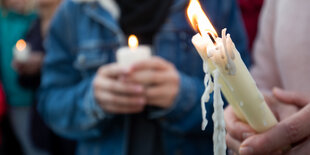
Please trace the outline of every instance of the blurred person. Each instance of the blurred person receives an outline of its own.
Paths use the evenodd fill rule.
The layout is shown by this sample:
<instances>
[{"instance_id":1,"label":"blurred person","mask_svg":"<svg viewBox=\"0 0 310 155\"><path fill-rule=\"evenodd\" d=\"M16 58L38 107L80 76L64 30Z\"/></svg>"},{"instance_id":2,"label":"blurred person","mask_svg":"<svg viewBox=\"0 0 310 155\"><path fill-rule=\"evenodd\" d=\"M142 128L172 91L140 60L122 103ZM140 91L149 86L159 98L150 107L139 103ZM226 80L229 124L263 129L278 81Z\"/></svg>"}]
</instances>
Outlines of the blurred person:
<instances>
[{"instance_id":1,"label":"blurred person","mask_svg":"<svg viewBox=\"0 0 310 155\"><path fill-rule=\"evenodd\" d=\"M2 149L4 149L2 137L3 133L3 121L6 108L5 101L5 96L1 82L0 83L0 154L4 154L4 150Z\"/></svg>"},{"instance_id":2,"label":"blurred person","mask_svg":"<svg viewBox=\"0 0 310 155\"><path fill-rule=\"evenodd\" d=\"M249 41L249 46L250 50L248 51L252 52L252 47L257 33L258 21L260 13L264 0L238 0L242 15L246 30L247 30L247 34Z\"/></svg>"},{"instance_id":3,"label":"blurred person","mask_svg":"<svg viewBox=\"0 0 310 155\"><path fill-rule=\"evenodd\" d=\"M38 19L34 23L27 34L25 41L30 44L31 50L29 59L25 62L14 61L13 65L15 69L19 74L19 83L25 88L31 89L36 92L39 86L40 82L41 67L44 59L45 51L43 44L44 39L48 31L50 22L53 16L61 2L61 0L36 0L37 7L38 11ZM64 139L58 136L47 127L38 114L36 107L38 107L35 100L31 113L31 136L35 146L51 154L58 155L67 155L74 154L75 148L75 142Z\"/></svg>"},{"instance_id":4,"label":"blurred person","mask_svg":"<svg viewBox=\"0 0 310 155\"><path fill-rule=\"evenodd\" d=\"M6 111L5 98L5 94L3 90L2 84L0 81L0 124L2 124L3 118ZM1 149L2 144L2 125L0 125L0 151L2 148Z\"/></svg>"},{"instance_id":5,"label":"blurred person","mask_svg":"<svg viewBox=\"0 0 310 155\"><path fill-rule=\"evenodd\" d=\"M310 17L306 10L310 7L310 2L305 0L297 2L293 1L270 0L265 2L260 22L259 32L255 47L254 53L255 63L251 71L254 78L262 92L264 92L266 100L279 121L277 125L264 133L257 134L246 124L237 119L230 107L225 110L225 116L228 134L227 137L228 146L241 154L292 154L296 155L301 154L308 154L310 151L310 124L308 120L310 117L310 98L309 100L310 85L308 81L310 77L310 70L307 65L310 57L308 50L310 49L310 40L306 34L310 23ZM286 37L289 32L290 37ZM290 150L288 146L292 146Z\"/></svg>"},{"instance_id":6,"label":"blurred person","mask_svg":"<svg viewBox=\"0 0 310 155\"><path fill-rule=\"evenodd\" d=\"M7 102L8 106L8 117L9 121L18 140L22 147L23 152L26 154L33 155L40 154L41 152L35 148L31 142L29 134L30 116L30 111L31 105L33 101L33 93L31 90L22 88L18 83L17 77L16 73L11 66L13 57L13 48L18 40L25 37L26 33L36 16L33 12L33 1L29 0L2 0L1 3L0 14L1 12L0 21L0 56L1 78L6 95Z\"/></svg>"},{"instance_id":7,"label":"blurred person","mask_svg":"<svg viewBox=\"0 0 310 155\"><path fill-rule=\"evenodd\" d=\"M186 19L185 10L189 0L149 0L145 1L133 0L109 0L91 2L82 0L66 0L61 6L51 25L46 44L47 51L43 66L38 108L40 113L49 126L56 132L66 137L78 140L77 154L129 154L133 155L170 154L213 154L212 138L213 130L211 120L205 132L201 131L201 112L200 99L204 89L203 80L202 61L191 42L191 38L195 34ZM247 54L245 33L241 23L241 17L235 1L231 0L207 0L202 3L215 26L219 30L227 26L246 64L249 65L249 58ZM121 67L115 61L115 51L121 46L127 46L127 37L131 34L136 34L141 44L152 44L154 55L151 59L137 63L130 67ZM213 110L212 100L207 105L209 121Z\"/></svg>"}]
</instances>

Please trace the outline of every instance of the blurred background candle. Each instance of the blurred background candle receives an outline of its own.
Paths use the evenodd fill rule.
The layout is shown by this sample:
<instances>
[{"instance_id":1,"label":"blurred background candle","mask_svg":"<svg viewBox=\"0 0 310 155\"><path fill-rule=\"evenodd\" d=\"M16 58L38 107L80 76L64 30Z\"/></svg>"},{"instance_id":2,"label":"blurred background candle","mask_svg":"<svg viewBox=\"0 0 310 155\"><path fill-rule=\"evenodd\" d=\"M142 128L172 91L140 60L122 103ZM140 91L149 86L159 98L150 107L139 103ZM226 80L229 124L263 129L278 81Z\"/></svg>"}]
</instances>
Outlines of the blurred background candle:
<instances>
[{"instance_id":1,"label":"blurred background candle","mask_svg":"<svg viewBox=\"0 0 310 155\"><path fill-rule=\"evenodd\" d=\"M137 37L134 35L130 35L128 41L129 48L128 46L124 47L121 47L121 48L117 50L116 56L117 62L118 63L123 66L129 66L137 62L142 60L149 59L151 56L151 50L150 46L144 45L140 45L139 47L139 43Z\"/></svg>"},{"instance_id":2,"label":"blurred background candle","mask_svg":"<svg viewBox=\"0 0 310 155\"><path fill-rule=\"evenodd\" d=\"M30 51L30 47L26 45L28 44L22 39L20 39L16 44L16 45L13 50L14 54L14 59L19 62L25 62L29 59Z\"/></svg>"}]
</instances>

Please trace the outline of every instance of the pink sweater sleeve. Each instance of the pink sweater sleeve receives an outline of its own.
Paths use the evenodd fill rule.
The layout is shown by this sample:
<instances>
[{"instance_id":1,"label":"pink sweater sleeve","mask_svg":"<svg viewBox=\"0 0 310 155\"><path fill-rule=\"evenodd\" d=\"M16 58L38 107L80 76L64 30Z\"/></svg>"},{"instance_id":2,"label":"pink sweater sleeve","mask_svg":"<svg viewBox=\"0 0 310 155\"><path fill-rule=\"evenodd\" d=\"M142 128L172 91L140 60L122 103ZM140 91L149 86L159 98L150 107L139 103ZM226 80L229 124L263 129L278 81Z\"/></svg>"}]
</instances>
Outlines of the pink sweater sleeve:
<instances>
[{"instance_id":1,"label":"pink sweater sleeve","mask_svg":"<svg viewBox=\"0 0 310 155\"><path fill-rule=\"evenodd\" d=\"M278 0L266 0L260 17L258 35L254 47L254 64L251 70L251 73L258 86L261 91L269 94L273 87L278 86L276 87L281 87L281 82L276 61L274 47L274 30L276 17L276 5Z\"/></svg>"}]
</instances>

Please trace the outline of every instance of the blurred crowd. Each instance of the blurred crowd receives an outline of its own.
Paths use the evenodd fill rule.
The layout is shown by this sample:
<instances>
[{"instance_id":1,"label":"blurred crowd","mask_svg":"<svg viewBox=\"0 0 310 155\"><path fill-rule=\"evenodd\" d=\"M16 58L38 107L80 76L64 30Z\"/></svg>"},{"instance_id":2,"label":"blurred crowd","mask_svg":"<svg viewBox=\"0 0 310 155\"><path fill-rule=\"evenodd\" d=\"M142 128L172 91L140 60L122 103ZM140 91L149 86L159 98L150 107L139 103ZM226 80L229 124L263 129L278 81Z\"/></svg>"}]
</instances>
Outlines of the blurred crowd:
<instances>
[{"instance_id":1,"label":"blurred crowd","mask_svg":"<svg viewBox=\"0 0 310 155\"><path fill-rule=\"evenodd\" d=\"M206 130L201 132L201 115L200 98L204 90L202 62L191 42L191 38L195 33L188 22L185 11L190 0L0 0L0 154L52 155L91 154L141 155L184 154L213 154L212 136L213 128L211 121ZM202 0L200 2L217 31L227 27L243 60L251 72L265 98L280 122L277 127L263 134L258 134L234 115L231 108L226 104L225 117L227 132L228 153L246 154L293 153L302 154L308 151L310 125L296 125L297 119L306 120L309 115L308 109L310 86L307 81L310 75L306 63L310 55L306 53L310 42L305 33L309 24L309 13L305 11L310 7L310 3L305 0L297 4L275 0ZM152 47L152 59L143 61L126 68L116 63L115 53L119 47L127 46L127 37L134 33L138 38L140 43ZM213 98L206 106L208 112L207 119L211 120L213 110ZM280 149L291 145L291 150ZM274 145L267 146L271 141ZM294 10L288 11L289 6ZM290 60L294 56L298 58Z\"/></svg>"},{"instance_id":2,"label":"blurred crowd","mask_svg":"<svg viewBox=\"0 0 310 155\"><path fill-rule=\"evenodd\" d=\"M1 15L0 20L0 33L1 81L3 84L3 89L1 89L1 126L2 136L0 154L27 154L31 155L60 154L74 154L75 146L74 141L64 139L56 135L53 131L48 128L39 115L36 109L38 101L36 98L37 91L40 84L40 77L41 69L45 53L45 49L43 43L49 28L50 22L54 14L62 0L1 0L0 11ZM19 61L14 58L13 54L13 50L18 40L22 39L26 41L27 46L32 48L27 61Z\"/></svg>"}]
</instances>

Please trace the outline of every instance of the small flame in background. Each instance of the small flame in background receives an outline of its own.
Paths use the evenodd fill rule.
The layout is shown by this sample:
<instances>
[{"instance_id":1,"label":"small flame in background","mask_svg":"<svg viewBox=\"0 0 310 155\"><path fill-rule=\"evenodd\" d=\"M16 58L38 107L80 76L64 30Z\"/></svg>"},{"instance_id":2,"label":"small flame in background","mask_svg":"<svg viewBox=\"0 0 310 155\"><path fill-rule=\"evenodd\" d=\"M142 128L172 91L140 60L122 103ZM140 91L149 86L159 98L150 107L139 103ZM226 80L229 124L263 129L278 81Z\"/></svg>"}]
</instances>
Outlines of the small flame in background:
<instances>
[{"instance_id":1,"label":"small flame in background","mask_svg":"<svg viewBox=\"0 0 310 155\"><path fill-rule=\"evenodd\" d=\"M17 41L16 46L16 47L18 51L22 51L26 48L27 44L26 44L25 40L21 39Z\"/></svg>"},{"instance_id":2,"label":"small flame in background","mask_svg":"<svg viewBox=\"0 0 310 155\"><path fill-rule=\"evenodd\" d=\"M204 12L198 0L191 0L187 9L187 15L190 22L195 31L197 31L202 35L206 35L204 34L210 33L216 37L218 36L216 31L209 19Z\"/></svg>"},{"instance_id":3,"label":"small flame in background","mask_svg":"<svg viewBox=\"0 0 310 155\"><path fill-rule=\"evenodd\" d=\"M138 47L139 46L139 42L136 36L134 35L130 35L128 40L128 44L131 49L134 49Z\"/></svg>"}]
</instances>

